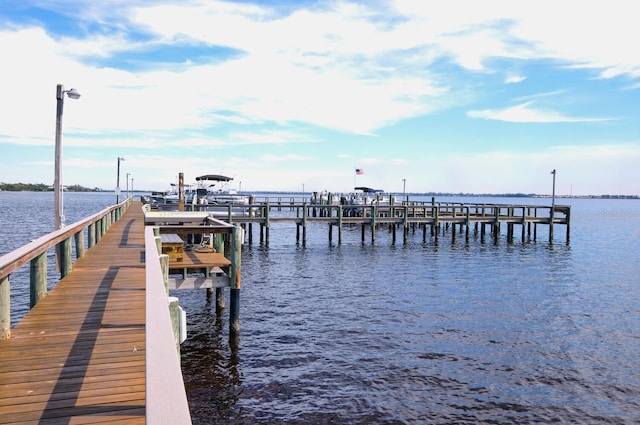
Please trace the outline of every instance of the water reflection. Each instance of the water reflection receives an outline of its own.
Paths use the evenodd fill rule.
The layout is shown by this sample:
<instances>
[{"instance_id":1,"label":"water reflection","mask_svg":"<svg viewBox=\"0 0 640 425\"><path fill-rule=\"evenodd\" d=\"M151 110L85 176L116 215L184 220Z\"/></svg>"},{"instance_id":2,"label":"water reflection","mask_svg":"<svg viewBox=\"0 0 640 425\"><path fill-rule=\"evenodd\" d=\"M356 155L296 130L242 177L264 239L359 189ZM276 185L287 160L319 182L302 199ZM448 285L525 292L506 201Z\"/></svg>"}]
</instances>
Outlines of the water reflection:
<instances>
[{"instance_id":1,"label":"water reflection","mask_svg":"<svg viewBox=\"0 0 640 425\"><path fill-rule=\"evenodd\" d=\"M188 400L198 400L198 403L190 403L191 412L195 423L213 423L217 420L227 420L234 417L237 402L243 391L243 386L240 369L240 337L228 338L228 320L225 320L224 310L216 315L215 301L200 291L190 291L207 300L197 312L188 312L188 323L197 325L189 327L189 336L181 348L183 369L192 372L184 376ZM177 294L183 296L180 302L186 302L183 291Z\"/></svg>"}]
</instances>

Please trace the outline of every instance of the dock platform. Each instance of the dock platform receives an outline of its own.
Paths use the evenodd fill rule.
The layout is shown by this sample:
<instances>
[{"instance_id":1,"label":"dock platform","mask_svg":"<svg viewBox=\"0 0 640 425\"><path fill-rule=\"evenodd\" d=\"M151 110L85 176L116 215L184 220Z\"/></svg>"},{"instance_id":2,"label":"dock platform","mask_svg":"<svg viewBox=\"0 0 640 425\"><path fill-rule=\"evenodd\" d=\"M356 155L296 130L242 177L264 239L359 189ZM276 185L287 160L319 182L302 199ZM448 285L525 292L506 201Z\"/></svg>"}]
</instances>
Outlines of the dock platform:
<instances>
[{"instance_id":1,"label":"dock platform","mask_svg":"<svg viewBox=\"0 0 640 425\"><path fill-rule=\"evenodd\" d=\"M145 241L143 213L139 205L128 210L122 219L112 224L101 240L73 264L73 271L65 276L11 331L11 338L0 341L0 424L87 424L91 423L128 424L144 424L146 420L145 373Z\"/></svg>"}]
</instances>

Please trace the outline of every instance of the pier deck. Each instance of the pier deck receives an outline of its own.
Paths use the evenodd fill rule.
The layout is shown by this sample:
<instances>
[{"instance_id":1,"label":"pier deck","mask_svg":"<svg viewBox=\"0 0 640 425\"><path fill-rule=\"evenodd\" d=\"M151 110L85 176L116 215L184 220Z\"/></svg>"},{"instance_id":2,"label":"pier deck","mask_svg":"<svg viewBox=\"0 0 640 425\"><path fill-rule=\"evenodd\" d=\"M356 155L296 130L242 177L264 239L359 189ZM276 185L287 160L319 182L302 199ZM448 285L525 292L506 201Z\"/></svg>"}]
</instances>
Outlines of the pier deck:
<instances>
[{"instance_id":1,"label":"pier deck","mask_svg":"<svg viewBox=\"0 0 640 425\"><path fill-rule=\"evenodd\" d=\"M99 242L73 264L73 271L65 276L11 331L11 338L0 342L0 424L17 423L59 424L116 423L145 424L145 309L144 220L141 208L136 205L128 210L122 219L113 224Z\"/></svg>"}]
</instances>

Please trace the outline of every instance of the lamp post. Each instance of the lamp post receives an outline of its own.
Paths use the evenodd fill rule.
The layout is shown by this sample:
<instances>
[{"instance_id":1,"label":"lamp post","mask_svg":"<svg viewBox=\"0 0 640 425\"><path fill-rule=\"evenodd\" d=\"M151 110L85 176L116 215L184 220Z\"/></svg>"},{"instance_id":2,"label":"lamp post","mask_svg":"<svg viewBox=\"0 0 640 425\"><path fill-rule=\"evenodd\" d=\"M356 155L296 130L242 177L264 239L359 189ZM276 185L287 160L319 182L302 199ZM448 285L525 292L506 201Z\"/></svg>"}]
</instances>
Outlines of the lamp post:
<instances>
[{"instance_id":1,"label":"lamp post","mask_svg":"<svg viewBox=\"0 0 640 425\"><path fill-rule=\"evenodd\" d=\"M126 159L122 157L118 157L117 160L117 183L115 191L116 193L116 204L120 203L119 202L120 186L120 162L125 160Z\"/></svg>"},{"instance_id":2,"label":"lamp post","mask_svg":"<svg viewBox=\"0 0 640 425\"><path fill-rule=\"evenodd\" d=\"M126 173L126 188L127 198L131 197L130 196L129 189L129 179L130 173Z\"/></svg>"},{"instance_id":3,"label":"lamp post","mask_svg":"<svg viewBox=\"0 0 640 425\"><path fill-rule=\"evenodd\" d=\"M65 90L63 84L58 84L56 91L57 106L56 113L55 149L55 165L54 188L54 230L57 230L64 226L63 199L62 195L63 187L61 181L61 159L62 155L61 134L62 119L64 99L65 94L72 99L79 99L81 95L75 89Z\"/></svg>"}]
</instances>

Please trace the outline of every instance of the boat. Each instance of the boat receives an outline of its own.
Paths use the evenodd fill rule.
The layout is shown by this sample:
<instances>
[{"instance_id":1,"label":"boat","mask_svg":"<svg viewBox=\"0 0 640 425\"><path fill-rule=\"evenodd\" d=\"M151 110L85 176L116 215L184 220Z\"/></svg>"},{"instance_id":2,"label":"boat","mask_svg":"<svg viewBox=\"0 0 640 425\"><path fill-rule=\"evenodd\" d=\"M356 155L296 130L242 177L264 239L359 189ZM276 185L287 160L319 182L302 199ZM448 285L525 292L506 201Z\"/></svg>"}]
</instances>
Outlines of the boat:
<instances>
[{"instance_id":1,"label":"boat","mask_svg":"<svg viewBox=\"0 0 640 425\"><path fill-rule=\"evenodd\" d=\"M373 204L382 205L389 205L391 200L391 196L384 193L384 190L361 186L353 188L356 192L349 194L345 199L344 205L369 205Z\"/></svg>"},{"instance_id":2,"label":"boat","mask_svg":"<svg viewBox=\"0 0 640 425\"><path fill-rule=\"evenodd\" d=\"M150 195L142 198L144 202L151 205L152 208L167 209L169 210L177 208L179 203L179 188L177 184L171 183L171 188L166 191L152 191ZM197 186L192 184L183 186L183 191L185 203L190 203L197 197Z\"/></svg>"},{"instance_id":3,"label":"boat","mask_svg":"<svg viewBox=\"0 0 640 425\"><path fill-rule=\"evenodd\" d=\"M231 177L213 174L209 174L196 177L196 187L194 192L195 198L188 199L192 204L225 205L233 204L234 205L249 205L251 196L240 194L234 189L230 188L230 182L234 179Z\"/></svg>"}]
</instances>

